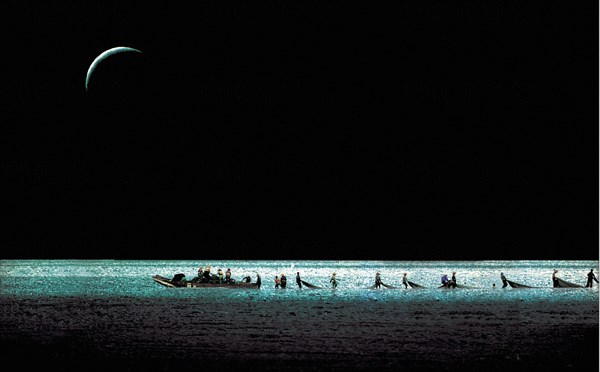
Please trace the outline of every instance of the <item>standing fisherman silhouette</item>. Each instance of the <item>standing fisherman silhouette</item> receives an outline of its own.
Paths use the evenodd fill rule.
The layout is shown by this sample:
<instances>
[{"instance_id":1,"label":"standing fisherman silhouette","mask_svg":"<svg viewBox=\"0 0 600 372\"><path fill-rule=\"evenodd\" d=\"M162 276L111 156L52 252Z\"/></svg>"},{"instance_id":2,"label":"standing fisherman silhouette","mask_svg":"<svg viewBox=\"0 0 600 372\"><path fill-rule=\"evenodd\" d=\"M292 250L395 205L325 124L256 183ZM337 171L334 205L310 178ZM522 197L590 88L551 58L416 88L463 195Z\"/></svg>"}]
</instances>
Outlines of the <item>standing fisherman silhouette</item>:
<instances>
[{"instance_id":1,"label":"standing fisherman silhouette","mask_svg":"<svg viewBox=\"0 0 600 372\"><path fill-rule=\"evenodd\" d=\"M280 280L281 282L281 288L284 289L285 289L287 284L287 279L286 277L282 272Z\"/></svg>"},{"instance_id":2,"label":"standing fisherman silhouette","mask_svg":"<svg viewBox=\"0 0 600 372\"><path fill-rule=\"evenodd\" d=\"M594 273L592 268L589 273L587 275L587 282L585 287L588 288L592 288L593 286L593 281L599 282Z\"/></svg>"},{"instance_id":3,"label":"standing fisherman silhouette","mask_svg":"<svg viewBox=\"0 0 600 372\"><path fill-rule=\"evenodd\" d=\"M552 275L553 287L555 288L560 287L558 279L556 276L556 273L559 271L556 269L555 268Z\"/></svg>"},{"instance_id":4,"label":"standing fisherman silhouette","mask_svg":"<svg viewBox=\"0 0 600 372\"><path fill-rule=\"evenodd\" d=\"M301 273L297 272L296 281L297 284L300 289L302 288L302 283L301 279L300 274Z\"/></svg>"},{"instance_id":5,"label":"standing fisherman silhouette","mask_svg":"<svg viewBox=\"0 0 600 372\"><path fill-rule=\"evenodd\" d=\"M502 288L504 288L508 286L508 283L506 278L504 274L503 273L502 271L500 275L501 277L501 281L502 279L503 284Z\"/></svg>"},{"instance_id":6,"label":"standing fisherman silhouette","mask_svg":"<svg viewBox=\"0 0 600 372\"><path fill-rule=\"evenodd\" d=\"M407 273L405 273L403 274L402 283L405 287L406 290L408 287L407 277Z\"/></svg>"},{"instance_id":7,"label":"standing fisherman silhouette","mask_svg":"<svg viewBox=\"0 0 600 372\"><path fill-rule=\"evenodd\" d=\"M335 271L332 275L332 277L330 279L330 283L332 283L332 287L334 290L337 286L336 274Z\"/></svg>"},{"instance_id":8,"label":"standing fisherman silhouette","mask_svg":"<svg viewBox=\"0 0 600 372\"><path fill-rule=\"evenodd\" d=\"M278 289L280 288L280 284L281 282L278 276L275 276L275 288Z\"/></svg>"},{"instance_id":9,"label":"standing fisherman silhouette","mask_svg":"<svg viewBox=\"0 0 600 372\"><path fill-rule=\"evenodd\" d=\"M380 274L381 273L377 272L375 278L375 288L380 290L382 282L381 279Z\"/></svg>"}]
</instances>

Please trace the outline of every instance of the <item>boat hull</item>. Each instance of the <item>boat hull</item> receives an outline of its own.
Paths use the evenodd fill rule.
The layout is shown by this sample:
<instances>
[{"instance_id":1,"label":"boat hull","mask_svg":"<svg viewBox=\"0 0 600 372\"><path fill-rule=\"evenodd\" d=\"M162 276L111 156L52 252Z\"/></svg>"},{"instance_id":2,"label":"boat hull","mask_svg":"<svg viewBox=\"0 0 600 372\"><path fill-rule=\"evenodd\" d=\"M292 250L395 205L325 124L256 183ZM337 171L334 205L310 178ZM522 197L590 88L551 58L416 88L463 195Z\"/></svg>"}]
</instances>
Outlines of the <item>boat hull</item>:
<instances>
[{"instance_id":1,"label":"boat hull","mask_svg":"<svg viewBox=\"0 0 600 372\"><path fill-rule=\"evenodd\" d=\"M170 279L157 275L151 277L155 282L169 288L246 288L250 289L254 288L258 288L257 284L255 283L236 282L232 283L208 283L185 281L174 282Z\"/></svg>"}]
</instances>

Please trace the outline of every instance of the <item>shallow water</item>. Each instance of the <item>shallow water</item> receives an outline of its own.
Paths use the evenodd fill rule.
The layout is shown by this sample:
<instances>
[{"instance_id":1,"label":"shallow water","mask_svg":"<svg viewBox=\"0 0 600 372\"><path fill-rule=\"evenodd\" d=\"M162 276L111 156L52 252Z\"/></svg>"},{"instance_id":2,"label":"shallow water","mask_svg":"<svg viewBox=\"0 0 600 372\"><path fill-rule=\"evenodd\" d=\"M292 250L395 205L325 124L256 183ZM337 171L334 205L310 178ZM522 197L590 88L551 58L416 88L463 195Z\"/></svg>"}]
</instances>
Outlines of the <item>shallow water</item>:
<instances>
[{"instance_id":1,"label":"shallow water","mask_svg":"<svg viewBox=\"0 0 600 372\"><path fill-rule=\"evenodd\" d=\"M598 300L597 283L593 289L553 289L551 281L552 269L557 268L562 279L583 285L591 268L598 273L598 261L315 261L231 261L149 260L2 260L0 264L0 296L17 298L42 297L78 297L201 298L218 301L279 300L313 300L356 301L367 300L390 301L551 301L577 301ZM188 279L194 278L199 265L204 267L210 265L213 270L231 268L234 279L239 280L249 274L255 282L257 272L261 274L263 284L260 291L251 290L214 288L166 288L154 282L151 277L156 274L170 277L176 273L184 273ZM407 272L409 280L428 287L427 289L396 289L366 290L373 285L375 272L380 272L383 282L401 288L402 273ZM441 274L450 274L456 270L457 283L478 288L474 289L445 290L439 288ZM501 288L500 272L504 272L508 279L539 288L533 289L521 289ZM299 271L303 280L323 288L298 290L295 282L295 274ZM288 288L284 290L275 290L273 278L284 272L288 278ZM338 285L337 290L331 290L329 280L333 272L337 273Z\"/></svg>"},{"instance_id":2,"label":"shallow water","mask_svg":"<svg viewBox=\"0 0 600 372\"><path fill-rule=\"evenodd\" d=\"M598 261L410 261L221 261L7 260L0 262L0 346L9 360L28 370L53 369L68 371L97 366L98 370L189 370L190 366L201 365L206 369L277 371L396 371L399 365L406 370L449 371L512 370L545 370L552 369L597 370L598 351L598 288L551 288L551 271L557 267L561 278L583 285L590 268L598 269ZM183 272L189 280L199 267L211 264L213 270L231 268L235 280L259 272L263 278L262 289L200 288L168 288L153 282L152 275L159 274L167 277ZM377 270L385 283L400 287L402 273L407 272L410 280L430 288L424 289L371 289ZM439 289L440 275L456 271L458 283L479 288L473 289ZM542 288L530 289L499 288L501 270L509 279ZM305 281L324 287L320 289L297 289L294 277L298 270ZM274 289L273 277L282 273L288 274L288 289ZM337 273L339 285L334 291L329 287L329 279L333 270Z\"/></svg>"}]
</instances>

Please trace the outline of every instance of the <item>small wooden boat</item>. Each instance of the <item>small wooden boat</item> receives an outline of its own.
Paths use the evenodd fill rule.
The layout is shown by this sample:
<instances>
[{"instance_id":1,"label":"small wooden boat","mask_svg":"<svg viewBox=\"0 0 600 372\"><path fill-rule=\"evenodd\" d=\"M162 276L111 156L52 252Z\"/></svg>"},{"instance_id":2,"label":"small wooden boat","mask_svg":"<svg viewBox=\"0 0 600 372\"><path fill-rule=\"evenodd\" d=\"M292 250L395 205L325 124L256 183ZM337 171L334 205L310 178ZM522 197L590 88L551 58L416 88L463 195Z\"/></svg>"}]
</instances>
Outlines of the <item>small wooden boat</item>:
<instances>
[{"instance_id":1,"label":"small wooden boat","mask_svg":"<svg viewBox=\"0 0 600 372\"><path fill-rule=\"evenodd\" d=\"M197 281L187 281L180 278L174 278L179 280L168 279L168 278L158 275L154 275L152 278L154 281L164 286L171 288L250 288L258 288L257 283L244 282L240 282L234 281L230 283L214 283L216 282L209 283Z\"/></svg>"}]
</instances>

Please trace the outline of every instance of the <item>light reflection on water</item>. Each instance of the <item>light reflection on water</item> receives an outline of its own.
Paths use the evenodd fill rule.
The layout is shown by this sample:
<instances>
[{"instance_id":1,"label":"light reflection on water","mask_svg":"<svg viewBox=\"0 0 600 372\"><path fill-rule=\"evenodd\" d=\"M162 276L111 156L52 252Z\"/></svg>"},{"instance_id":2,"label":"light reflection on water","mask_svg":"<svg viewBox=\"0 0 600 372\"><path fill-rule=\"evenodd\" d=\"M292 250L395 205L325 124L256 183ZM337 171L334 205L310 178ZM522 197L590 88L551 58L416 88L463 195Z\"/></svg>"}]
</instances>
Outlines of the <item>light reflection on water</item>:
<instances>
[{"instance_id":1,"label":"light reflection on water","mask_svg":"<svg viewBox=\"0 0 600 372\"><path fill-rule=\"evenodd\" d=\"M572 301L598 300L597 283L594 289L551 289L551 276L553 268L558 268L561 279L583 285L591 268L598 273L598 261L314 261L255 261L125 260L2 260L0 264L0 296L7 297L74 296L89 297L140 297L185 298L216 302L229 301L396 301ZM188 279L194 277L199 266L208 266L216 273L218 268L231 268L234 279L239 280L249 274L255 282L257 272L261 274L263 284L260 291L253 290L212 288L192 289L181 288L173 289L162 287L150 278L156 274L170 277L176 273L184 273ZM367 290L373 285L375 272L380 272L384 283L400 288L402 275L406 271L410 280L430 288L424 289L395 289ZM452 290L438 289L442 273L450 275L455 271L458 283L479 288ZM525 284L543 288L531 289L501 289L500 272L504 272L508 279ZM324 288L298 290L295 282L295 275L298 270L305 281ZM275 291L273 280L275 276L285 273L288 278L288 289ZM338 276L338 288L331 291L329 279L334 271Z\"/></svg>"}]
</instances>

